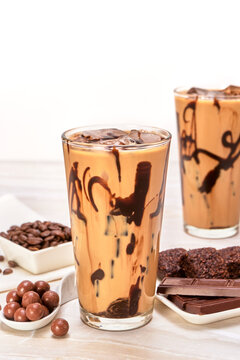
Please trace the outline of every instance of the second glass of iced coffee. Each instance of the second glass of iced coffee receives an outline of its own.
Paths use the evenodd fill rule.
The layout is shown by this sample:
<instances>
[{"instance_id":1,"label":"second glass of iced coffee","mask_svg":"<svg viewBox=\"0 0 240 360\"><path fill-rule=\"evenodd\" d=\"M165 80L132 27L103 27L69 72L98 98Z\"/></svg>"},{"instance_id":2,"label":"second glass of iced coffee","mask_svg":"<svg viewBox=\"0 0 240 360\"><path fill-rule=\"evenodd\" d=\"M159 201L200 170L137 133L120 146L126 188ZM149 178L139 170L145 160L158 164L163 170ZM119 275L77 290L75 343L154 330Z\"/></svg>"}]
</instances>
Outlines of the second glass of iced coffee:
<instances>
[{"instance_id":1,"label":"second glass of iced coffee","mask_svg":"<svg viewBox=\"0 0 240 360\"><path fill-rule=\"evenodd\" d=\"M235 86L230 86L221 90L211 90L196 88L185 89L181 88L175 90L175 97L179 142L180 163L182 187L182 200L185 231L191 235L209 238L221 238L233 236L238 232L240 209L240 88Z\"/></svg>"},{"instance_id":2,"label":"second glass of iced coffee","mask_svg":"<svg viewBox=\"0 0 240 360\"><path fill-rule=\"evenodd\" d=\"M161 227L169 151L171 136L167 131L156 128L140 128L135 126L121 127L117 129L105 127L80 128L67 131L62 136L69 200L69 204L76 269L76 275L80 307L81 318L84 322L93 327L108 330L124 330L136 328L149 322L152 316L154 298Z\"/></svg>"}]
</instances>

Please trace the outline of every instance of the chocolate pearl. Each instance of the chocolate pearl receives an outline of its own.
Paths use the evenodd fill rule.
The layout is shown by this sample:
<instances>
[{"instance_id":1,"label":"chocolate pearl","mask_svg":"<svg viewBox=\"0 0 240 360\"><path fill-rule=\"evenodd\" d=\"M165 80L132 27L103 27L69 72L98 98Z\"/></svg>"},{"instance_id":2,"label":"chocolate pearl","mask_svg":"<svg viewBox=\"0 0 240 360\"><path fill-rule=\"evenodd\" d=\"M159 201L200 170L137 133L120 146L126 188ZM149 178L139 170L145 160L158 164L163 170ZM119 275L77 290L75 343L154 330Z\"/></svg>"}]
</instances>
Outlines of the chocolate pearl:
<instances>
[{"instance_id":1,"label":"chocolate pearl","mask_svg":"<svg viewBox=\"0 0 240 360\"><path fill-rule=\"evenodd\" d=\"M21 322L27 322L28 320L27 316L26 315L26 309L22 307L21 307L19 308L18 308L14 314L14 321Z\"/></svg>"},{"instance_id":2,"label":"chocolate pearl","mask_svg":"<svg viewBox=\"0 0 240 360\"><path fill-rule=\"evenodd\" d=\"M50 285L46 282L41 280L36 282L35 283L35 288L37 293L41 296L43 295L43 293L49 290L50 290Z\"/></svg>"},{"instance_id":3,"label":"chocolate pearl","mask_svg":"<svg viewBox=\"0 0 240 360\"><path fill-rule=\"evenodd\" d=\"M14 302L18 302L18 304L21 300L22 299L18 296L17 291L13 290L9 292L8 293L6 297L6 301L7 303Z\"/></svg>"},{"instance_id":4,"label":"chocolate pearl","mask_svg":"<svg viewBox=\"0 0 240 360\"><path fill-rule=\"evenodd\" d=\"M3 270L3 275L7 275L12 273L14 271L12 269L8 268L7 268Z\"/></svg>"},{"instance_id":5,"label":"chocolate pearl","mask_svg":"<svg viewBox=\"0 0 240 360\"><path fill-rule=\"evenodd\" d=\"M58 294L54 291L48 290L50 291L47 291L43 294L42 299L44 305L47 306L48 309L51 310L55 307L58 306L59 302L59 298Z\"/></svg>"},{"instance_id":6,"label":"chocolate pearl","mask_svg":"<svg viewBox=\"0 0 240 360\"><path fill-rule=\"evenodd\" d=\"M2 255L0 255L0 262L4 261L4 256Z\"/></svg>"},{"instance_id":7,"label":"chocolate pearl","mask_svg":"<svg viewBox=\"0 0 240 360\"><path fill-rule=\"evenodd\" d=\"M43 317L45 317L49 315L49 309L44 305L42 305L43 310L44 312Z\"/></svg>"},{"instance_id":8,"label":"chocolate pearl","mask_svg":"<svg viewBox=\"0 0 240 360\"><path fill-rule=\"evenodd\" d=\"M39 303L31 303L33 304L29 304L26 309L26 315L29 320L34 321L38 320L42 318L44 313L44 310L41 304Z\"/></svg>"},{"instance_id":9,"label":"chocolate pearl","mask_svg":"<svg viewBox=\"0 0 240 360\"><path fill-rule=\"evenodd\" d=\"M11 302L7 304L6 304L3 310L4 315L7 319L12 320L14 319L14 314L19 307L20 309L20 304L16 302Z\"/></svg>"},{"instance_id":10,"label":"chocolate pearl","mask_svg":"<svg viewBox=\"0 0 240 360\"><path fill-rule=\"evenodd\" d=\"M22 281L18 286L17 289L17 293L21 298L27 291L31 291L35 290L35 286L34 285L31 281L27 280Z\"/></svg>"},{"instance_id":11,"label":"chocolate pearl","mask_svg":"<svg viewBox=\"0 0 240 360\"><path fill-rule=\"evenodd\" d=\"M40 302L40 298L38 293L33 291L29 291L25 293L24 294L22 298L22 306L26 308L29 304L36 303Z\"/></svg>"},{"instance_id":12,"label":"chocolate pearl","mask_svg":"<svg viewBox=\"0 0 240 360\"><path fill-rule=\"evenodd\" d=\"M67 321L66 320L61 318L58 318L54 320L51 325L51 330L54 335L58 337L66 335L69 329L69 325Z\"/></svg>"},{"instance_id":13,"label":"chocolate pearl","mask_svg":"<svg viewBox=\"0 0 240 360\"><path fill-rule=\"evenodd\" d=\"M18 266L17 262L16 262L12 260L10 260L9 262L8 260L8 265L12 268L17 267Z\"/></svg>"}]
</instances>

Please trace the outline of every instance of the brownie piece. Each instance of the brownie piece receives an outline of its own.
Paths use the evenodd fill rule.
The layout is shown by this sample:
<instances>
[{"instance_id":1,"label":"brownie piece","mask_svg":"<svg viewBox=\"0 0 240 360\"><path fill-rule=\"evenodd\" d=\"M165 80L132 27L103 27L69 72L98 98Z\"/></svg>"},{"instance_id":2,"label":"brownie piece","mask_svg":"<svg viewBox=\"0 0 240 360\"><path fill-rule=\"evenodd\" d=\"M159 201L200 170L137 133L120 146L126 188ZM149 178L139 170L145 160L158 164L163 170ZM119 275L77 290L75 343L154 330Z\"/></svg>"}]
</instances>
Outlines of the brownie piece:
<instances>
[{"instance_id":1,"label":"brownie piece","mask_svg":"<svg viewBox=\"0 0 240 360\"><path fill-rule=\"evenodd\" d=\"M181 266L185 273L186 277L195 278L229 278L227 267L223 258L219 252L215 248L207 247L205 248L201 248L189 250L181 259Z\"/></svg>"},{"instance_id":2,"label":"brownie piece","mask_svg":"<svg viewBox=\"0 0 240 360\"><path fill-rule=\"evenodd\" d=\"M185 275L180 265L182 258L187 252L185 249L181 248L173 248L175 249L170 249L163 251L162 250L159 254L158 261L158 276L161 280L162 278L171 276L172 277L184 277Z\"/></svg>"},{"instance_id":3,"label":"brownie piece","mask_svg":"<svg viewBox=\"0 0 240 360\"><path fill-rule=\"evenodd\" d=\"M231 246L233 247L229 247L218 250L218 252L223 258L226 264L227 269L229 274L228 278L239 278L240 276L240 246Z\"/></svg>"}]
</instances>

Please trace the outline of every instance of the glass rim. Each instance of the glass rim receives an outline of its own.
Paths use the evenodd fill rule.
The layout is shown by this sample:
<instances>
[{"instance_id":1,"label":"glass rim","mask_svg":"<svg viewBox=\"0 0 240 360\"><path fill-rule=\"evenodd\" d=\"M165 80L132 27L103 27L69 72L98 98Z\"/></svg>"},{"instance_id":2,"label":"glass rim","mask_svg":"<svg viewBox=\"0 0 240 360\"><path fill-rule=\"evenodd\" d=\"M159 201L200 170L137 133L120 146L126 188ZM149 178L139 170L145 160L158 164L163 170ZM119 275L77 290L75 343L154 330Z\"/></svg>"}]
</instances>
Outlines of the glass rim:
<instances>
[{"instance_id":1,"label":"glass rim","mask_svg":"<svg viewBox=\"0 0 240 360\"><path fill-rule=\"evenodd\" d=\"M199 99L218 99L227 100L240 99L240 94L237 94L227 95L223 93L215 94L187 94L186 92L190 89L192 89L190 87L186 87L180 86L182 87L176 87L173 91L175 96L177 96L183 98L192 98L196 99L196 97ZM222 89L206 89L204 90L213 91L218 91Z\"/></svg>"},{"instance_id":2,"label":"glass rim","mask_svg":"<svg viewBox=\"0 0 240 360\"><path fill-rule=\"evenodd\" d=\"M101 150L111 150L114 148L118 149L131 150L137 150L141 149L159 147L165 144L169 143L172 137L171 133L167 130L158 127L152 126L148 126L133 124L117 124L113 127L122 130L126 129L127 130L143 130L154 131L164 137L160 141L151 143L135 144L129 144L125 145L119 144L107 144L93 143L77 142L70 140L69 135L73 135L74 133L88 130L109 129L112 127L108 124L94 124L96 125L83 126L70 129L63 132L61 136L62 142L72 146L78 148Z\"/></svg>"}]
</instances>

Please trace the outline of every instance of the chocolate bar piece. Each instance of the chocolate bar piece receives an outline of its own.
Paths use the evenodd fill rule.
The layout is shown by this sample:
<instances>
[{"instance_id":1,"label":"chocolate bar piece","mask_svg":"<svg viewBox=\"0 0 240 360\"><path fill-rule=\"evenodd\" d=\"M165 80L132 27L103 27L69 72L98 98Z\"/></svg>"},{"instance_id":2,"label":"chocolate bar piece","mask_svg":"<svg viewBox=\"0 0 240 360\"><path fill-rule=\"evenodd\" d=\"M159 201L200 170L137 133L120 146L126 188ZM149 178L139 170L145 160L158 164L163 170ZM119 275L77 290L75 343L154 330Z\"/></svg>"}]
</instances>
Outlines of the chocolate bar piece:
<instances>
[{"instance_id":1,"label":"chocolate bar piece","mask_svg":"<svg viewBox=\"0 0 240 360\"><path fill-rule=\"evenodd\" d=\"M226 264L227 269L229 274L229 278L239 278L240 276L240 246L231 246L233 247L229 247L218 250L218 253L221 255L224 260Z\"/></svg>"},{"instance_id":2,"label":"chocolate bar piece","mask_svg":"<svg viewBox=\"0 0 240 360\"><path fill-rule=\"evenodd\" d=\"M184 272L186 277L191 278L220 278L224 279L229 278L229 275L226 264L223 258L219 252L215 248L207 247L205 248L201 248L190 250L182 257L181 262L181 266Z\"/></svg>"},{"instance_id":3,"label":"chocolate bar piece","mask_svg":"<svg viewBox=\"0 0 240 360\"><path fill-rule=\"evenodd\" d=\"M186 250L182 248L173 248L175 249L170 249L163 251L162 250L159 254L158 261L158 276L161 280L162 279L167 276L176 277L184 277L185 275L181 267L181 262L183 255L187 254Z\"/></svg>"},{"instance_id":4,"label":"chocolate bar piece","mask_svg":"<svg viewBox=\"0 0 240 360\"><path fill-rule=\"evenodd\" d=\"M185 296L177 295L169 295L168 298L170 300L177 306L182 310L193 314L204 315L228 310L233 309L240 307L240 297L233 298L217 297L219 298L200 297L202 298L196 297Z\"/></svg>"},{"instance_id":5,"label":"chocolate bar piece","mask_svg":"<svg viewBox=\"0 0 240 360\"><path fill-rule=\"evenodd\" d=\"M240 280L228 279L199 279L187 278L166 277L162 281L157 290L157 294L169 294L176 295L174 294L183 295L199 296L218 297L216 296L225 297L240 297Z\"/></svg>"}]
</instances>

